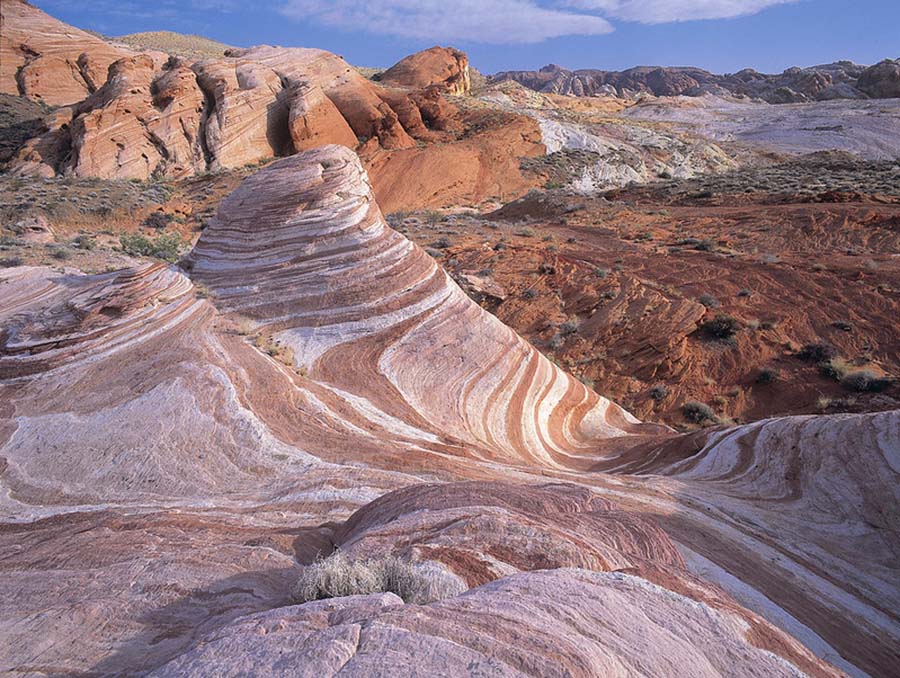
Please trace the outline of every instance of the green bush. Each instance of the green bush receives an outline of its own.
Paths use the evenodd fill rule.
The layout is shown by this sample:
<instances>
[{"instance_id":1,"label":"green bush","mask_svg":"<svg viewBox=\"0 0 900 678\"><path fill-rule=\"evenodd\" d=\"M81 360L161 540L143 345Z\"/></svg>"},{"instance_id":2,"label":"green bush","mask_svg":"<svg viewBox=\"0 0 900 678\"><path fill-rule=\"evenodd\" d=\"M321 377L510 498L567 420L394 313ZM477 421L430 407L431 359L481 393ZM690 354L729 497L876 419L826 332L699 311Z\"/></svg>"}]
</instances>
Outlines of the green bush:
<instances>
[{"instance_id":1,"label":"green bush","mask_svg":"<svg viewBox=\"0 0 900 678\"><path fill-rule=\"evenodd\" d=\"M157 258L171 262L177 261L185 243L179 234L162 235L152 240L140 234L124 234L120 236L120 241L123 251L132 256L141 256Z\"/></svg>"}]
</instances>

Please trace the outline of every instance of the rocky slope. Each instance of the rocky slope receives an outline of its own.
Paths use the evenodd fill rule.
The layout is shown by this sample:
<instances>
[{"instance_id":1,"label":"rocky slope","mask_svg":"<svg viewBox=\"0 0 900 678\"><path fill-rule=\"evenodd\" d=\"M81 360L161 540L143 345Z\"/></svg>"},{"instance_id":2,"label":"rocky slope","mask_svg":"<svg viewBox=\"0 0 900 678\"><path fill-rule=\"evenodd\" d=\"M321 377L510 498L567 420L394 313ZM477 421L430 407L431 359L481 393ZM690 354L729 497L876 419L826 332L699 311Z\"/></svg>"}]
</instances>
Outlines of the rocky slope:
<instances>
[{"instance_id":1,"label":"rocky slope","mask_svg":"<svg viewBox=\"0 0 900 678\"><path fill-rule=\"evenodd\" d=\"M887 675L898 660L896 567L898 414L792 418L682 436L638 420L570 377L470 300L427 255L385 224L357 156L342 146L327 146L278 161L246 180L222 205L181 270L158 263L91 276L34 267L3 268L0 308L0 480L2 580L0 670L5 672L184 675L241 672L287 675L490 671L498 675L595 675L607 672L679 674ZM472 590L441 602L413 606L388 593L293 605L288 592L300 566L338 547L349 553L390 553L437 568Z\"/></svg>"},{"instance_id":2,"label":"rocky slope","mask_svg":"<svg viewBox=\"0 0 900 678\"><path fill-rule=\"evenodd\" d=\"M383 75L383 86L370 81L336 55L317 49L261 47L228 51L216 58L184 58L178 44L168 54L151 50L139 52L127 45L108 43L55 20L21 0L3 3L4 76L0 80L0 92L21 95L63 107L50 112L8 163L16 173L113 179L181 178L264 162L323 144L339 143L359 151L372 174L380 198L389 209L440 206L462 202L478 202L499 194L520 194L534 184L519 171L518 158L543 153L538 126L529 118L512 113L498 117L459 109L445 99L444 94L464 94L469 88L468 61L461 51L437 47L404 59Z\"/></svg>"},{"instance_id":3,"label":"rocky slope","mask_svg":"<svg viewBox=\"0 0 900 678\"><path fill-rule=\"evenodd\" d=\"M733 74L718 75L698 68L640 66L623 71L609 71L589 69L571 71L554 64L546 66L537 71L511 71L496 73L490 81L514 80L534 90L561 95L634 97L640 94L651 94L657 96L697 96L708 94L756 98L775 104L838 99L889 98L898 96L898 62L887 59L878 64L867 67L844 61L804 68L792 67L779 74L764 74L751 69L745 69Z\"/></svg>"}]
</instances>

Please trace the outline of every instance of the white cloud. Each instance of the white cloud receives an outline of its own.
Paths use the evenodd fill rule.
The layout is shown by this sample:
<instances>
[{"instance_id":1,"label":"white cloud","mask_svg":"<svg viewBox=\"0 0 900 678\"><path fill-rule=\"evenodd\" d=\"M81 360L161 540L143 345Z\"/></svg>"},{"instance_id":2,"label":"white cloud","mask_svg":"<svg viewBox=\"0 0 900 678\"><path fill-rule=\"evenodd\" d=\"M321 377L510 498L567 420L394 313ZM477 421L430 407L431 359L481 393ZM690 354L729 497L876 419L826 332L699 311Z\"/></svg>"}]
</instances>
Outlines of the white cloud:
<instances>
[{"instance_id":1,"label":"white cloud","mask_svg":"<svg viewBox=\"0 0 900 678\"><path fill-rule=\"evenodd\" d=\"M300 19L311 19L330 26L387 35L441 41L467 41L499 44L510 43L532 43L567 35L596 35L612 32L612 26L601 16L553 6L542 6L530 0L371 0L364 2L353 0L288 0L282 10L286 15Z\"/></svg>"},{"instance_id":2,"label":"white cloud","mask_svg":"<svg viewBox=\"0 0 900 678\"><path fill-rule=\"evenodd\" d=\"M769 7L796 1L797 0L563 0L565 6L584 11L594 11L610 18L653 24L694 20L730 18L755 14Z\"/></svg>"},{"instance_id":3,"label":"white cloud","mask_svg":"<svg viewBox=\"0 0 900 678\"><path fill-rule=\"evenodd\" d=\"M367 0L287 0L280 9L285 15L298 19L311 20L332 27L410 38L452 42L463 41L490 43L532 43L567 35L597 35L611 32L613 28L608 19L654 24L703 19L732 18L756 13L768 7L799 0Z\"/></svg>"}]
</instances>

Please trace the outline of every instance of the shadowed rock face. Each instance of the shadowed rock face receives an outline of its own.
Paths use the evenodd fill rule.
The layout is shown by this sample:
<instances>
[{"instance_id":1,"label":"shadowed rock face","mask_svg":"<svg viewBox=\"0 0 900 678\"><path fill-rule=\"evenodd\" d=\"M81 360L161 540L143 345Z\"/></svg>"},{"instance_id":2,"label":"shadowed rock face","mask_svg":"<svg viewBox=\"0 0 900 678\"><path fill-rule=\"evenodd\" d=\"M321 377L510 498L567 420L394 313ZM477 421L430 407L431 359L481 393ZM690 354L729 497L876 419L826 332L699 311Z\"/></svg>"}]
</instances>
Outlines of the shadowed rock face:
<instances>
[{"instance_id":1,"label":"shadowed rock face","mask_svg":"<svg viewBox=\"0 0 900 678\"><path fill-rule=\"evenodd\" d=\"M556 65L548 65L538 71L507 71L492 76L492 81L514 80L532 89L549 93L579 96L633 96L640 93L648 93L658 96L697 96L705 94L734 95L758 98L774 104L836 99L889 98L897 96L896 61L887 60L869 68L845 61L806 68L790 68L780 74L763 74L748 68L733 74L719 75L697 68L661 67L637 67L623 71L585 70L571 71Z\"/></svg>"},{"instance_id":2,"label":"shadowed rock face","mask_svg":"<svg viewBox=\"0 0 900 678\"><path fill-rule=\"evenodd\" d=\"M640 422L561 371L464 295L431 258L385 225L357 156L342 146L329 146L277 161L244 182L225 202L181 270L156 264L89 277L24 266L0 271L0 559L5 569L0 584L0 671L9 672L187 675L237 673L371 675L380 672L464 675L483 669L502 675L601 675L616 671L670 675L784 675L887 674L897 659L896 540L900 413L780 419L684 436ZM461 596L425 606L406 606L390 594L290 605L289 592L299 566L337 547L355 555L391 554L433 563L475 588Z\"/></svg>"}]
</instances>

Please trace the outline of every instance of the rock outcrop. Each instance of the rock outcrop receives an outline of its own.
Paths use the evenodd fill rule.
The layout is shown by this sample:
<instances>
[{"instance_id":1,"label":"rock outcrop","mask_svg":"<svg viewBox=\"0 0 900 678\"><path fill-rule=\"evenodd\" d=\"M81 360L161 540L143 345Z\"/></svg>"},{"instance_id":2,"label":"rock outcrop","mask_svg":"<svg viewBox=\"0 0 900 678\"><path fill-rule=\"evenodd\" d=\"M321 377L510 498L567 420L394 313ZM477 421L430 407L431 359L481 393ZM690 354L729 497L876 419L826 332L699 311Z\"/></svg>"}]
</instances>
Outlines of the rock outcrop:
<instances>
[{"instance_id":1,"label":"rock outcrop","mask_svg":"<svg viewBox=\"0 0 900 678\"><path fill-rule=\"evenodd\" d=\"M900 98L900 60L891 60L887 59L863 71L857 82L857 87L868 95L874 98Z\"/></svg>"},{"instance_id":2,"label":"rock outcrop","mask_svg":"<svg viewBox=\"0 0 900 678\"><path fill-rule=\"evenodd\" d=\"M869 68L846 61L804 68L792 67L779 74L764 74L747 68L733 74L718 75L698 68L684 67L637 67L622 71L609 71L589 69L571 71L553 63L536 71L511 71L498 73L490 78L494 82L513 80L537 91L565 95L634 97L644 93L660 96L697 96L705 94L758 98L776 104L837 99L884 98L896 97L896 89L887 84L873 84L882 79L893 83L890 72L892 61L888 60Z\"/></svg>"},{"instance_id":3,"label":"rock outcrop","mask_svg":"<svg viewBox=\"0 0 900 678\"><path fill-rule=\"evenodd\" d=\"M468 58L463 52L452 48L436 46L406 57L379 76L379 81L388 86L423 89L434 86L451 94L461 95L469 93L471 86Z\"/></svg>"},{"instance_id":4,"label":"rock outcrop","mask_svg":"<svg viewBox=\"0 0 900 678\"><path fill-rule=\"evenodd\" d=\"M735 671L779 675L888 674L897 662L896 540L900 413L777 419L683 436L639 421L563 372L467 297L425 253L385 225L356 154L342 146L327 146L277 161L249 178L224 203L181 269L156 263L90 276L31 267L0 269L0 510L0 555L6 571L0 583L0 671L11 672L180 675L311 670L359 675L417 669L463 675L478 666L502 675L592 675L619 670L698 675ZM475 588L460 596L423 606L405 605L391 594L292 605L289 593L301 565L337 547L351 554L390 554L427 563Z\"/></svg>"},{"instance_id":5,"label":"rock outcrop","mask_svg":"<svg viewBox=\"0 0 900 678\"><path fill-rule=\"evenodd\" d=\"M102 86L106 79L108 66L129 54L125 50L114 47L97 37L56 20L23 0L4 0L0 9L0 92L15 94L39 99L52 106L63 106L77 103Z\"/></svg>"},{"instance_id":6,"label":"rock outcrop","mask_svg":"<svg viewBox=\"0 0 900 678\"><path fill-rule=\"evenodd\" d=\"M528 117L512 114L491 117L484 111L462 111L448 102L443 95L465 93L471 87L466 54L450 48L432 48L402 61L386 73L382 85L368 80L338 56L319 49L264 47L226 50L222 56L194 61L153 51L133 53L124 45L113 45L58 22L19 0L4 3L4 67L13 69L0 82L0 92L43 98L50 104L65 104L32 128L29 139L17 141L8 164L16 173L121 179L184 178L203 172L244 167L326 144L340 144L359 151L373 177L379 198L388 210L434 207L525 193L536 181L520 172L519 159L544 153L538 128ZM59 69L52 65L61 59L84 65L75 82L59 84ZM34 22L46 28L43 33L31 35Z\"/></svg>"}]
</instances>

